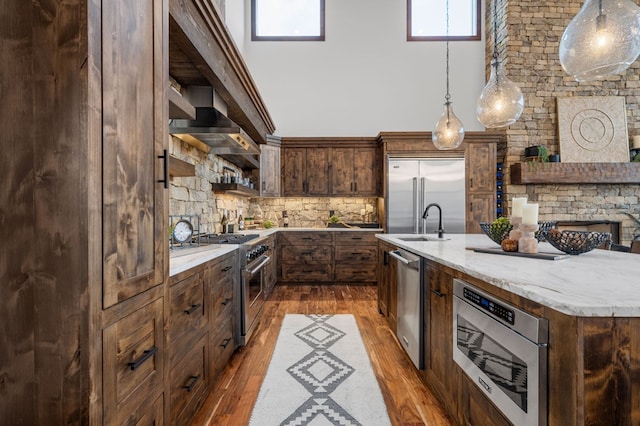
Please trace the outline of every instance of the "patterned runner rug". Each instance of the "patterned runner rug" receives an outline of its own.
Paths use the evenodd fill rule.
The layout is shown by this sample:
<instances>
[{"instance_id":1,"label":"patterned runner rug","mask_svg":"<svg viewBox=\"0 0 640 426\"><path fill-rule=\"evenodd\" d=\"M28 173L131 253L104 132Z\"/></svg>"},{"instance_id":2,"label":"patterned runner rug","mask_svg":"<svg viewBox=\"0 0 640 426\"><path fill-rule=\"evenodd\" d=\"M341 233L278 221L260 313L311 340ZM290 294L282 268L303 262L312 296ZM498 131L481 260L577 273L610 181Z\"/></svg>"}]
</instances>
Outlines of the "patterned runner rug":
<instances>
[{"instance_id":1,"label":"patterned runner rug","mask_svg":"<svg viewBox=\"0 0 640 426\"><path fill-rule=\"evenodd\" d=\"M381 426L390 424L384 401L373 371L354 317L350 315L309 315L287 314L284 319L269 367L252 413L250 425L255 426L286 425L346 425Z\"/></svg>"}]
</instances>

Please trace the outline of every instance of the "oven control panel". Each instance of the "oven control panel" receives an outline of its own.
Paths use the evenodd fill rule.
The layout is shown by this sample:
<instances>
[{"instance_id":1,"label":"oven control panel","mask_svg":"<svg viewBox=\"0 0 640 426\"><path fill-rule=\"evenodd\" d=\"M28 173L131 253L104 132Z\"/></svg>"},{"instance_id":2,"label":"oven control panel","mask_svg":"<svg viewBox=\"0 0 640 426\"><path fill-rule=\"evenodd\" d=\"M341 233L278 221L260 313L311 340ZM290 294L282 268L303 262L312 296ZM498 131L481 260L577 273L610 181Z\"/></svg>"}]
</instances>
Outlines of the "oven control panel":
<instances>
[{"instance_id":1,"label":"oven control panel","mask_svg":"<svg viewBox=\"0 0 640 426\"><path fill-rule=\"evenodd\" d=\"M514 311L496 302L481 295L466 287L465 287L463 291L464 298L480 308L489 312L510 324L514 325Z\"/></svg>"},{"instance_id":2,"label":"oven control panel","mask_svg":"<svg viewBox=\"0 0 640 426\"><path fill-rule=\"evenodd\" d=\"M263 254L267 252L269 248L269 246L265 244L260 244L246 252L246 260L249 261L253 260L259 257Z\"/></svg>"}]
</instances>

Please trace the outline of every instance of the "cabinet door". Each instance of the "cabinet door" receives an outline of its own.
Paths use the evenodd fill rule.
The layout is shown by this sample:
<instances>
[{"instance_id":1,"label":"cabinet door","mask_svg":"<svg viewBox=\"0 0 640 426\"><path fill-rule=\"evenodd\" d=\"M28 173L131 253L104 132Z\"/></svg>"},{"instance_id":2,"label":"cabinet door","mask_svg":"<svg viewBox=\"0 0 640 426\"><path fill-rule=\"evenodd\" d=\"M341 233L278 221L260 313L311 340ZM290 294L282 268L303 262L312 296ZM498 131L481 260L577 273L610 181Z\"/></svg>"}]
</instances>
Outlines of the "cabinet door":
<instances>
[{"instance_id":1,"label":"cabinet door","mask_svg":"<svg viewBox=\"0 0 640 426\"><path fill-rule=\"evenodd\" d=\"M282 192L284 196L300 195L304 195L306 187L305 181L306 175L306 148L287 148L283 150L282 179Z\"/></svg>"},{"instance_id":2,"label":"cabinet door","mask_svg":"<svg viewBox=\"0 0 640 426\"><path fill-rule=\"evenodd\" d=\"M355 191L354 158L354 148L332 148L332 195L340 196L353 195Z\"/></svg>"},{"instance_id":3,"label":"cabinet door","mask_svg":"<svg viewBox=\"0 0 640 426\"><path fill-rule=\"evenodd\" d=\"M325 196L329 195L329 148L306 148L306 194L310 196Z\"/></svg>"},{"instance_id":4,"label":"cabinet door","mask_svg":"<svg viewBox=\"0 0 640 426\"><path fill-rule=\"evenodd\" d=\"M377 156L377 148L372 147L370 148L354 148L354 161L353 159L354 169L354 195L361 196L378 196L378 185L379 177Z\"/></svg>"},{"instance_id":5,"label":"cabinet door","mask_svg":"<svg viewBox=\"0 0 640 426\"><path fill-rule=\"evenodd\" d=\"M425 356L425 368L424 373L427 381L439 395L450 412L456 412L456 402L457 383L453 372L457 369L453 359L453 345L452 341L453 331L452 319L453 299L453 277L436 265L428 262L425 269L425 280L428 292L425 298Z\"/></svg>"},{"instance_id":6,"label":"cabinet door","mask_svg":"<svg viewBox=\"0 0 640 426\"><path fill-rule=\"evenodd\" d=\"M164 130L167 122L164 89L167 76L163 43L163 0L114 0L102 3L102 70L103 206L103 276L104 284L103 303L106 308L164 282L166 273L164 254L167 246L165 189L163 184L157 182L164 173L162 160L158 159L167 145Z\"/></svg>"},{"instance_id":7,"label":"cabinet door","mask_svg":"<svg viewBox=\"0 0 640 426\"><path fill-rule=\"evenodd\" d=\"M261 186L260 184L261 196L267 196L276 197L280 196L280 149L278 146L266 145L261 146L260 166Z\"/></svg>"},{"instance_id":8,"label":"cabinet door","mask_svg":"<svg viewBox=\"0 0 640 426\"><path fill-rule=\"evenodd\" d=\"M466 191L473 192L481 191L486 192L495 192L496 172L496 148L494 143L468 143L466 149L466 172L468 185Z\"/></svg>"},{"instance_id":9,"label":"cabinet door","mask_svg":"<svg viewBox=\"0 0 640 426\"><path fill-rule=\"evenodd\" d=\"M496 215L495 211L496 199L495 193L470 193L467 197L466 233L483 233L478 222L490 222L494 220Z\"/></svg>"}]
</instances>

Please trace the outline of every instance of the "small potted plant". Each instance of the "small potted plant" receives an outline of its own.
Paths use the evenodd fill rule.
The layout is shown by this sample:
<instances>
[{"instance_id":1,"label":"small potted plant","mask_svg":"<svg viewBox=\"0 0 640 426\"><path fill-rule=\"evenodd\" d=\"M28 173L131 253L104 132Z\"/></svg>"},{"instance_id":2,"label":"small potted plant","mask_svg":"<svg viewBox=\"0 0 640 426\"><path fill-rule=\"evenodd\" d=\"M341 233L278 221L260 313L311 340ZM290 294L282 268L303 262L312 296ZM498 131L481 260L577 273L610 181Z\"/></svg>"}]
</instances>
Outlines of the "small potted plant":
<instances>
[{"instance_id":1,"label":"small potted plant","mask_svg":"<svg viewBox=\"0 0 640 426\"><path fill-rule=\"evenodd\" d=\"M525 148L525 156L527 160L532 171L536 171L538 162L543 164L543 165L549 162L549 154L547 148L543 145L536 145Z\"/></svg>"}]
</instances>

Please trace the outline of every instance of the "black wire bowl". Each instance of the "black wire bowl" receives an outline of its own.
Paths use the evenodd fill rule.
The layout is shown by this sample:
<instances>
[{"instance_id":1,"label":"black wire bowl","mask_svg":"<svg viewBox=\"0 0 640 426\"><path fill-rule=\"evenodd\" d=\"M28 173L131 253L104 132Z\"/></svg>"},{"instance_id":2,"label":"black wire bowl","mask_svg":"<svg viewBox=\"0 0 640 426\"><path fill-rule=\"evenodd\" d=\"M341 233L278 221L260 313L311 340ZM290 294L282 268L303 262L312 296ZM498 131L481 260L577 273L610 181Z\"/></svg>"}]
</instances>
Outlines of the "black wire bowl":
<instances>
[{"instance_id":1,"label":"black wire bowl","mask_svg":"<svg viewBox=\"0 0 640 426\"><path fill-rule=\"evenodd\" d=\"M480 222L480 226L483 232L492 240L499 245L501 245L502 241L508 237L510 232L514 227L510 224L508 225L503 233L498 235L490 231L491 223L484 222ZM535 237L539 242L545 240L545 235L548 231L557 226L557 221L538 221L539 229L534 233Z\"/></svg>"},{"instance_id":2,"label":"black wire bowl","mask_svg":"<svg viewBox=\"0 0 640 426\"><path fill-rule=\"evenodd\" d=\"M564 231L555 231L547 232L545 236L546 240L555 248L565 253L572 255L576 255L588 252L605 243L611 244L612 238L611 233L566 230Z\"/></svg>"}]
</instances>

